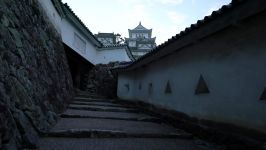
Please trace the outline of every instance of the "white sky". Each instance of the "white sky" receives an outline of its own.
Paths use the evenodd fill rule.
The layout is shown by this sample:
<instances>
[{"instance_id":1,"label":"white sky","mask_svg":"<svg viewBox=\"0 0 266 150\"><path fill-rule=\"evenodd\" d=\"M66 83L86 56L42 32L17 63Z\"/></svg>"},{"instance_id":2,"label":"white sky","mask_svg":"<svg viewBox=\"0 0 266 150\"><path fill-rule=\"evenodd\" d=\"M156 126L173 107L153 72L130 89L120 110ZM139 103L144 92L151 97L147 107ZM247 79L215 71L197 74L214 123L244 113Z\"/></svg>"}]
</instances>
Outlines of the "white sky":
<instances>
[{"instance_id":1,"label":"white sky","mask_svg":"<svg viewBox=\"0 0 266 150\"><path fill-rule=\"evenodd\" d=\"M195 23L200 19L203 19L205 15L210 15L212 11L219 9L222 5L229 4L232 0L63 0L63 2L68 4L76 14L94 34L100 32L109 32L120 33L124 37L128 37L128 29L132 29L136 27L141 20L143 26L149 29L153 28L153 37L156 37L157 46L186 28L190 26L190 24Z\"/></svg>"}]
</instances>

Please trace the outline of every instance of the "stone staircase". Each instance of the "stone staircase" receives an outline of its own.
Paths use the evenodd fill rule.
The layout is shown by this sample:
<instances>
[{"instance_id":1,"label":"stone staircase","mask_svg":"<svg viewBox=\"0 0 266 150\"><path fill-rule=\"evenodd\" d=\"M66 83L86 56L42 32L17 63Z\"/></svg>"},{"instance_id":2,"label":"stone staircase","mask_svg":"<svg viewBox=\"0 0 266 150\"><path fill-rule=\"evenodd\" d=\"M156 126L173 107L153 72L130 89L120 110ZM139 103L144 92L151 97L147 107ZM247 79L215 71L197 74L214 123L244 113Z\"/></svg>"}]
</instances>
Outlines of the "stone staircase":
<instances>
[{"instance_id":1,"label":"stone staircase","mask_svg":"<svg viewBox=\"0 0 266 150\"><path fill-rule=\"evenodd\" d=\"M190 134L166 124L159 118L148 115L130 105L125 105L116 100L108 99L102 96L86 92L79 92L67 109L61 116L61 118L55 126L47 133L46 132L39 142L38 146L40 150L117 150L175 150L190 150L213 149L217 148L208 144L201 144Z\"/></svg>"}]
</instances>

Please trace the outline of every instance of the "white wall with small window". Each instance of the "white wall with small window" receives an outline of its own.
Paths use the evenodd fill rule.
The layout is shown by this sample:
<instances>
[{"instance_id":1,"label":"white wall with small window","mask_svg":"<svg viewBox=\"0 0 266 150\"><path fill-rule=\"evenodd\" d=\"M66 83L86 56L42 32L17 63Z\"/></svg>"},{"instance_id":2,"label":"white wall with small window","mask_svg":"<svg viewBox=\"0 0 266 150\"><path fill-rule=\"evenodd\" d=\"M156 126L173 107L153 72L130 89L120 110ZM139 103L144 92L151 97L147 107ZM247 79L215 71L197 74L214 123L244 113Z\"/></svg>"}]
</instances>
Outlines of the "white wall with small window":
<instances>
[{"instance_id":1,"label":"white wall with small window","mask_svg":"<svg viewBox=\"0 0 266 150\"><path fill-rule=\"evenodd\" d=\"M247 21L242 21L241 28L237 28L234 26L230 26L201 39L200 42L189 41L194 44L187 42L187 46L183 47L179 45L196 34L188 35L166 46L158 51L155 55L145 58L135 65L131 66L133 69L128 71L124 68L118 74L118 83L117 96L121 99L136 101L142 101L168 109L183 113L191 117L206 120L211 120L217 122L236 125L242 127L253 129L266 133L266 70L264 69L266 65L266 42L260 42L266 40L265 20L266 13L260 13L261 16L250 17ZM207 89L204 93L199 93L197 88L202 87L202 79ZM126 89L125 85L130 87L129 91ZM170 88L170 93L165 92ZM135 52L132 54L136 55L139 53Z\"/></svg>"}]
</instances>

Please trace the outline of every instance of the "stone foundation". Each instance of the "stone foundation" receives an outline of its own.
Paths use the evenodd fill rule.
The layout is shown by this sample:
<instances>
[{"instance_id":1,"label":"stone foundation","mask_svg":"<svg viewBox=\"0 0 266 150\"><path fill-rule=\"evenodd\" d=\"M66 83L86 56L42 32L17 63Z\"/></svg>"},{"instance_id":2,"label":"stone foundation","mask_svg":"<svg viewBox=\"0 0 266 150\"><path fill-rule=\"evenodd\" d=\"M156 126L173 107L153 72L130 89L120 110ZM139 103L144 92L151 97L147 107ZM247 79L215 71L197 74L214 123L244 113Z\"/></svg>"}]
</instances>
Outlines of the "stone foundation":
<instances>
[{"instance_id":1,"label":"stone foundation","mask_svg":"<svg viewBox=\"0 0 266 150\"><path fill-rule=\"evenodd\" d=\"M0 149L11 149L34 148L39 134L47 130L56 122L57 114L65 109L67 102L72 98L73 92L72 82L63 46L59 35L43 13L41 8L36 0L0 0L0 88Z\"/></svg>"},{"instance_id":2,"label":"stone foundation","mask_svg":"<svg viewBox=\"0 0 266 150\"><path fill-rule=\"evenodd\" d=\"M112 73L111 70L115 65L115 63L109 63L111 64L103 65L101 64L97 65L86 74L88 75L85 75L85 81L83 82L86 82L85 86L85 90L91 93L94 93L99 95L104 96L111 98L112 98L116 97L117 81L117 75Z\"/></svg>"}]
</instances>

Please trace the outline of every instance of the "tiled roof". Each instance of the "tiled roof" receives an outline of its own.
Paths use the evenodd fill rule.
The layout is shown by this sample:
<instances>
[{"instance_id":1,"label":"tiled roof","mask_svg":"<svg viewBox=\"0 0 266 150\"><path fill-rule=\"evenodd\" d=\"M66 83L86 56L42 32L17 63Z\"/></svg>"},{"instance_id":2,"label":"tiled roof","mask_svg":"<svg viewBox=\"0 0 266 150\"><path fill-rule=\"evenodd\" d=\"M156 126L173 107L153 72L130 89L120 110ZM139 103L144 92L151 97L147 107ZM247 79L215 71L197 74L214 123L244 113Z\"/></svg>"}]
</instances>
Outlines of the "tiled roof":
<instances>
[{"instance_id":1,"label":"tiled roof","mask_svg":"<svg viewBox=\"0 0 266 150\"><path fill-rule=\"evenodd\" d=\"M116 35L112 33L99 33L94 35L96 36L94 37L101 38L111 38L113 41L114 44L116 41Z\"/></svg>"},{"instance_id":2,"label":"tiled roof","mask_svg":"<svg viewBox=\"0 0 266 150\"><path fill-rule=\"evenodd\" d=\"M99 50L103 50L107 48L110 50L111 47L111 49L114 48L118 48L121 47L119 48L124 47L126 50L126 52L129 57L131 61L135 61L135 59L132 54L127 44L116 44L112 45L108 45L100 47Z\"/></svg>"},{"instance_id":3,"label":"tiled roof","mask_svg":"<svg viewBox=\"0 0 266 150\"><path fill-rule=\"evenodd\" d=\"M143 26L142 27L141 21L138 26L132 30L149 30Z\"/></svg>"},{"instance_id":4,"label":"tiled roof","mask_svg":"<svg viewBox=\"0 0 266 150\"><path fill-rule=\"evenodd\" d=\"M189 27L177 34L160 45L156 47L149 53L141 57L134 62L126 66L115 69L117 71L125 71L138 68L151 62L160 59L164 56L168 55L174 51L172 51L166 52L165 46L166 47L174 43L184 39L184 38L188 36L193 32L200 29L209 24L213 21L221 17L226 15L230 15L229 13L241 5L247 3L254 4L252 5L248 5L244 7L245 11L240 14L245 14L247 18L250 12L250 15L257 13L266 9L266 0L233 0L230 4L222 6L219 10L215 11L213 11L211 15L207 16L205 16L203 20L198 20L197 23L193 24ZM217 26L217 29L210 29L211 33L208 34L212 34L219 30ZM236 19L233 17L237 17L237 15L230 17L230 19ZM249 10L248 11L245 9L253 9L253 13ZM224 25L231 25L227 22L225 22ZM181 45L178 50L186 46L183 45L183 47ZM207 34L203 34L202 37L207 36ZM255 8L260 6L260 9ZM190 43L193 42L194 41L190 41ZM253 8L250 7L253 6Z\"/></svg>"},{"instance_id":5,"label":"tiled roof","mask_svg":"<svg viewBox=\"0 0 266 150\"><path fill-rule=\"evenodd\" d=\"M97 36L101 37L106 36L110 37L114 37L116 35L113 33L99 33L94 35L97 37Z\"/></svg>"}]
</instances>

